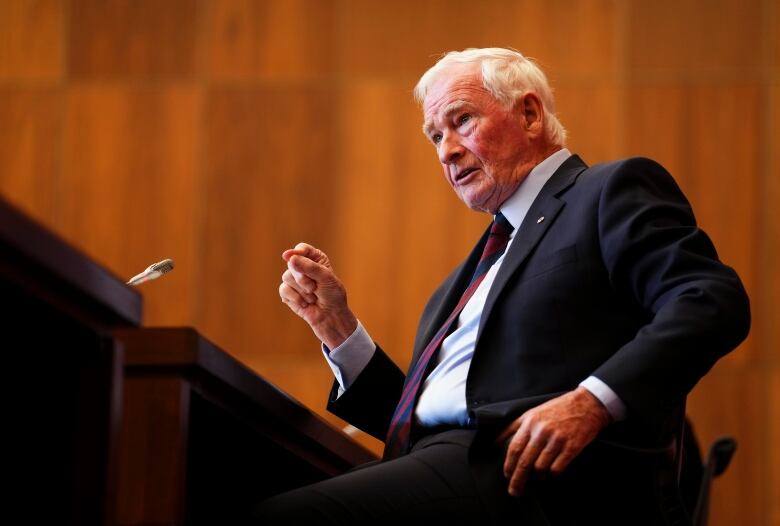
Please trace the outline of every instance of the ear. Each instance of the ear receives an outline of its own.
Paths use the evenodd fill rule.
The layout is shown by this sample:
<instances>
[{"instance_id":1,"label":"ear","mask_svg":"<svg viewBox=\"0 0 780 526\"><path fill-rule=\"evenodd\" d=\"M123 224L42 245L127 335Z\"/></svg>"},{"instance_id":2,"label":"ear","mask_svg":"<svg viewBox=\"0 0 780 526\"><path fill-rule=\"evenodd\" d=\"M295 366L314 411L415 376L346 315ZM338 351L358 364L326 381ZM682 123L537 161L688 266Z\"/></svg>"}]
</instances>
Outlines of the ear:
<instances>
[{"instance_id":1,"label":"ear","mask_svg":"<svg viewBox=\"0 0 780 526\"><path fill-rule=\"evenodd\" d=\"M538 95L533 92L528 92L518 99L516 102L515 110L522 123L529 133L531 137L541 136L543 132L545 114L543 105Z\"/></svg>"}]
</instances>

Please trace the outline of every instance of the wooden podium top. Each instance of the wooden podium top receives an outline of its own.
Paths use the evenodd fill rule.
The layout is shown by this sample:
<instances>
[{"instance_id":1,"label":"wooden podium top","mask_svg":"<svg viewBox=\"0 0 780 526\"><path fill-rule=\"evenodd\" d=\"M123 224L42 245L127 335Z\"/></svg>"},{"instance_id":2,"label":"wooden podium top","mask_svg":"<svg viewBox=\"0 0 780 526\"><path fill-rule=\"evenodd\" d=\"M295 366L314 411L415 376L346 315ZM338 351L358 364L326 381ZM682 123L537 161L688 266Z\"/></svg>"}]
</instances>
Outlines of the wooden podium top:
<instances>
[{"instance_id":1,"label":"wooden podium top","mask_svg":"<svg viewBox=\"0 0 780 526\"><path fill-rule=\"evenodd\" d=\"M34 295L59 304L68 310L75 310L106 326L126 325L139 326L142 320L142 298L138 292L125 284L123 280L91 260L81 252L22 213L0 198L0 272L8 277L10 281L23 286ZM78 303L83 303L80 309Z\"/></svg>"},{"instance_id":2,"label":"wooden podium top","mask_svg":"<svg viewBox=\"0 0 780 526\"><path fill-rule=\"evenodd\" d=\"M151 328L135 329L117 329L113 334L124 346L126 374L137 376L165 374L185 379L207 397L225 399L232 396L234 400L231 404L222 404L225 408L242 406L248 409L242 416L249 421L262 422L264 427L289 449L294 449L297 455L329 475L338 474L353 466L376 459L375 455L278 388L258 375L191 328Z\"/></svg>"}]
</instances>

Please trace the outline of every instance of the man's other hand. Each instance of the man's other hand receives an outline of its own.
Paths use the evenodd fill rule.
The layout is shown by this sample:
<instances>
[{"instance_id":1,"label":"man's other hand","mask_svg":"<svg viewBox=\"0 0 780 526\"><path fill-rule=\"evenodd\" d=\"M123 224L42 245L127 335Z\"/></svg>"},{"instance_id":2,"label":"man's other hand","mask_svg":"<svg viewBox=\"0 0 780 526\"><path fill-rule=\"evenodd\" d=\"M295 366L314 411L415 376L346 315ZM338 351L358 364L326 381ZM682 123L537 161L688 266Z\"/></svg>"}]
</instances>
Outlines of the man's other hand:
<instances>
[{"instance_id":1,"label":"man's other hand","mask_svg":"<svg viewBox=\"0 0 780 526\"><path fill-rule=\"evenodd\" d=\"M319 249L305 243L299 243L293 248L283 252L282 257L287 262L287 270L284 271L279 289L280 298L291 310L306 321L320 340L331 349L336 348L348 338L357 328L357 320L347 306L346 289L334 273L327 255Z\"/></svg>"},{"instance_id":2,"label":"man's other hand","mask_svg":"<svg viewBox=\"0 0 780 526\"><path fill-rule=\"evenodd\" d=\"M585 388L579 386L577 389L555 398L524 413L510 424L501 434L497 440L501 444L511 437L508 447L503 468L504 474L509 481L508 492L515 497L521 493L529 477L533 473L544 475L548 473L555 475L562 473L568 465L598 434L611 420L609 413L600 401Z\"/></svg>"}]
</instances>

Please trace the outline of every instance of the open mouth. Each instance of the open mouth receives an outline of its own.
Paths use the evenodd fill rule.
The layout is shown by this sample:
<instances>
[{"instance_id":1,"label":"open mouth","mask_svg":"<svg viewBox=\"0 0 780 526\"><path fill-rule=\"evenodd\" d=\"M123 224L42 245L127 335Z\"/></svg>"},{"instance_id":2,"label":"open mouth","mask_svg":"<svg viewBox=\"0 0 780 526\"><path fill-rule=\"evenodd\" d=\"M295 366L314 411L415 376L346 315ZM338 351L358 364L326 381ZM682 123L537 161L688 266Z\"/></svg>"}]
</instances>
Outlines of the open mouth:
<instances>
[{"instance_id":1,"label":"open mouth","mask_svg":"<svg viewBox=\"0 0 780 526\"><path fill-rule=\"evenodd\" d=\"M478 170L478 168L467 168L459 172L455 177L455 183L459 183L466 179L469 175Z\"/></svg>"}]
</instances>

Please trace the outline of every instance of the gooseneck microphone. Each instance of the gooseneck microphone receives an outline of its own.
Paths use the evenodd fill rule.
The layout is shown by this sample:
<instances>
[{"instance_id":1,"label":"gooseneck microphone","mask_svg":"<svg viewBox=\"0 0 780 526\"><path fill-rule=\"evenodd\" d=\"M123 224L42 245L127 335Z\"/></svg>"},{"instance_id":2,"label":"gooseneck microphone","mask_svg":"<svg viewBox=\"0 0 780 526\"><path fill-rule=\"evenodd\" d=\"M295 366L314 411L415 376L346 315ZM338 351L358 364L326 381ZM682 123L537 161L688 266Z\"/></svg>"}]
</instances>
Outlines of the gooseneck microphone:
<instances>
[{"instance_id":1,"label":"gooseneck microphone","mask_svg":"<svg viewBox=\"0 0 780 526\"><path fill-rule=\"evenodd\" d=\"M129 285L135 286L147 281L159 278L161 276L171 271L174 267L174 263L172 259L166 259L153 264L139 274L130 279L127 283Z\"/></svg>"}]
</instances>

